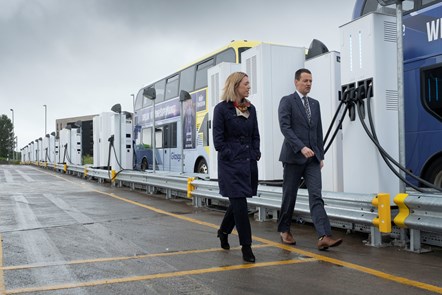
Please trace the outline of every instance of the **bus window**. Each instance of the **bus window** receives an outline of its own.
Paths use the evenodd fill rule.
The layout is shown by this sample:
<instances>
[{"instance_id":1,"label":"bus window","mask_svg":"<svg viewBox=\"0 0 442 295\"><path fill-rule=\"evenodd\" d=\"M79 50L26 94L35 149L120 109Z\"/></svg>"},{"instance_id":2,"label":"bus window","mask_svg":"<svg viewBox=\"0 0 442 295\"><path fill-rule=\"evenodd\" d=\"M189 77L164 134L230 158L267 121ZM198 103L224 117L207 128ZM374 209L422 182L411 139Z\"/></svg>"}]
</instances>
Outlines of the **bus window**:
<instances>
[{"instance_id":1,"label":"bus window","mask_svg":"<svg viewBox=\"0 0 442 295\"><path fill-rule=\"evenodd\" d=\"M251 48L252 47L239 47L238 50L238 63L241 63L241 56L242 52L243 52Z\"/></svg>"},{"instance_id":2,"label":"bus window","mask_svg":"<svg viewBox=\"0 0 442 295\"><path fill-rule=\"evenodd\" d=\"M156 127L155 130L155 147L158 148L162 148L163 146L163 127Z\"/></svg>"},{"instance_id":3,"label":"bus window","mask_svg":"<svg viewBox=\"0 0 442 295\"><path fill-rule=\"evenodd\" d=\"M179 91L184 90L188 92L192 92L194 90L195 72L195 66L192 66L188 68L181 71L180 80L180 84Z\"/></svg>"},{"instance_id":4,"label":"bus window","mask_svg":"<svg viewBox=\"0 0 442 295\"><path fill-rule=\"evenodd\" d=\"M169 148L170 142L170 126L168 125L164 125L163 128L163 148Z\"/></svg>"},{"instance_id":5,"label":"bus window","mask_svg":"<svg viewBox=\"0 0 442 295\"><path fill-rule=\"evenodd\" d=\"M396 4L391 4L387 6L383 6L379 4L377 0L367 0L365 3L362 14L363 15L367 14L371 12L376 11L383 13L394 15L396 14ZM405 12L410 11L414 9L415 1L413 0L406 0L402 2L402 8L403 12Z\"/></svg>"},{"instance_id":6,"label":"bus window","mask_svg":"<svg viewBox=\"0 0 442 295\"><path fill-rule=\"evenodd\" d=\"M216 64L218 64L222 62L228 62L235 63L236 61L235 52L233 48L228 48L228 49L216 55Z\"/></svg>"},{"instance_id":7,"label":"bus window","mask_svg":"<svg viewBox=\"0 0 442 295\"><path fill-rule=\"evenodd\" d=\"M207 86L208 85L207 78L207 70L214 65L215 60L213 58L211 59L206 61L198 65L197 68L195 84L195 89L199 89Z\"/></svg>"},{"instance_id":8,"label":"bus window","mask_svg":"<svg viewBox=\"0 0 442 295\"><path fill-rule=\"evenodd\" d=\"M138 93L136 97L134 108L136 110L138 110L142 108L143 104L143 89L141 89Z\"/></svg>"},{"instance_id":9,"label":"bus window","mask_svg":"<svg viewBox=\"0 0 442 295\"><path fill-rule=\"evenodd\" d=\"M172 123L156 127L156 147L159 148L177 148L177 123L175 122L173 123Z\"/></svg>"},{"instance_id":10,"label":"bus window","mask_svg":"<svg viewBox=\"0 0 442 295\"><path fill-rule=\"evenodd\" d=\"M155 102L156 100L156 103L164 101L165 91L165 79L164 79L160 81L156 83L155 82L156 97Z\"/></svg>"},{"instance_id":11,"label":"bus window","mask_svg":"<svg viewBox=\"0 0 442 295\"><path fill-rule=\"evenodd\" d=\"M169 135L170 137L169 142L170 148L176 148L177 146L177 123L175 122L170 124L169 125Z\"/></svg>"},{"instance_id":12,"label":"bus window","mask_svg":"<svg viewBox=\"0 0 442 295\"><path fill-rule=\"evenodd\" d=\"M143 107L147 107L153 105L153 101L149 99L143 95L144 93L144 89L147 89L154 86L152 85L148 86L145 86L147 87L141 89L140 92L143 94L141 94L143 97L143 101L142 105Z\"/></svg>"},{"instance_id":13,"label":"bus window","mask_svg":"<svg viewBox=\"0 0 442 295\"><path fill-rule=\"evenodd\" d=\"M424 6L432 4L437 1L439 0L422 0L422 6Z\"/></svg>"},{"instance_id":14,"label":"bus window","mask_svg":"<svg viewBox=\"0 0 442 295\"><path fill-rule=\"evenodd\" d=\"M148 127L150 128L144 128L142 129L141 144L146 148L151 148L152 146L152 128Z\"/></svg>"},{"instance_id":15,"label":"bus window","mask_svg":"<svg viewBox=\"0 0 442 295\"><path fill-rule=\"evenodd\" d=\"M423 99L425 108L430 111L431 114L440 120L442 120L442 64L437 67L433 67L422 71L422 82L421 86L423 95Z\"/></svg>"},{"instance_id":16,"label":"bus window","mask_svg":"<svg viewBox=\"0 0 442 295\"><path fill-rule=\"evenodd\" d=\"M168 78L166 83L165 94L165 99L167 100L178 96L178 89L179 79L179 75L175 75L175 76Z\"/></svg>"}]
</instances>

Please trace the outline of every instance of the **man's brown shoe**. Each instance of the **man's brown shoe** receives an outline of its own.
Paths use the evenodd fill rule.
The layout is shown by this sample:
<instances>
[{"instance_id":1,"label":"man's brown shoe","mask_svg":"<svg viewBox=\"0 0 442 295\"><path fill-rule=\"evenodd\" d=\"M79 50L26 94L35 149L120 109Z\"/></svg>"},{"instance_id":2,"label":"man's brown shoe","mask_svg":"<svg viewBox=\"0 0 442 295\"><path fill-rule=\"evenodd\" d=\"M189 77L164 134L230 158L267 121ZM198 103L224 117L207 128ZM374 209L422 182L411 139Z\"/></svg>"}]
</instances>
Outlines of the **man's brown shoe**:
<instances>
[{"instance_id":1,"label":"man's brown shoe","mask_svg":"<svg viewBox=\"0 0 442 295\"><path fill-rule=\"evenodd\" d=\"M281 232L280 234L282 243L284 244L291 245L296 245L296 241L294 239L293 235L289 232Z\"/></svg>"},{"instance_id":2,"label":"man's brown shoe","mask_svg":"<svg viewBox=\"0 0 442 295\"><path fill-rule=\"evenodd\" d=\"M318 244L317 245L319 250L325 250L329 248L330 247L334 247L339 246L342 242L344 240L340 239L333 239L329 236L324 236L318 240Z\"/></svg>"}]
</instances>

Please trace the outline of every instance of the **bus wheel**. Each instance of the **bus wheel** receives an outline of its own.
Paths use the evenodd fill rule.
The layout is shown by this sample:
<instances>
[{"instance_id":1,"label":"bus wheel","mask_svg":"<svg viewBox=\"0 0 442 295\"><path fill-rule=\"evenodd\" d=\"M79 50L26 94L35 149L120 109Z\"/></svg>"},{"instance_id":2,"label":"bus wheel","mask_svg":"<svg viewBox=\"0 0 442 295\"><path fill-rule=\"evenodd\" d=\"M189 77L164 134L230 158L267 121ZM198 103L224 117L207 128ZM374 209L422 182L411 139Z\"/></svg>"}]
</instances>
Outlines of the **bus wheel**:
<instances>
[{"instance_id":1,"label":"bus wheel","mask_svg":"<svg viewBox=\"0 0 442 295\"><path fill-rule=\"evenodd\" d=\"M208 167L207 163L205 159L200 159L197 166L196 173L208 174Z\"/></svg>"},{"instance_id":2,"label":"bus wheel","mask_svg":"<svg viewBox=\"0 0 442 295\"><path fill-rule=\"evenodd\" d=\"M442 158L438 158L431 164L425 174L424 179L425 179L436 186L442 188Z\"/></svg>"},{"instance_id":3,"label":"bus wheel","mask_svg":"<svg viewBox=\"0 0 442 295\"><path fill-rule=\"evenodd\" d=\"M143 158L140 166L141 171L146 171L144 170L148 169L148 163L146 158Z\"/></svg>"}]
</instances>

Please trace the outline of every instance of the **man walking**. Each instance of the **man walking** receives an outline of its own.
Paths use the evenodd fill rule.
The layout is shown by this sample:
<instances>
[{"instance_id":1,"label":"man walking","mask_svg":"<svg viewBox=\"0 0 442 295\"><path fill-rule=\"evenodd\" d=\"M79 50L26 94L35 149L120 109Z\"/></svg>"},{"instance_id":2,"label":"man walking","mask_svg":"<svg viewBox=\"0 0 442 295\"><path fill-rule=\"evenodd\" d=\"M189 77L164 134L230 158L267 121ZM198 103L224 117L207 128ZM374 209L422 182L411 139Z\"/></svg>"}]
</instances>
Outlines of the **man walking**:
<instances>
[{"instance_id":1,"label":"man walking","mask_svg":"<svg viewBox=\"0 0 442 295\"><path fill-rule=\"evenodd\" d=\"M312 83L312 73L307 69L299 69L295 74L294 82L296 89L294 93L283 97L280 102L278 111L280 128L284 138L279 160L283 163L283 196L278 224L278 230L280 234L282 243L286 244L295 245L296 243L290 229L299 184L303 177L308 190L310 214L318 236L317 248L323 250L340 245L343 239L332 239L331 234L331 226L325 210L321 192L322 188L321 173L324 157L323 135L319 101L307 96L311 89Z\"/></svg>"}]
</instances>

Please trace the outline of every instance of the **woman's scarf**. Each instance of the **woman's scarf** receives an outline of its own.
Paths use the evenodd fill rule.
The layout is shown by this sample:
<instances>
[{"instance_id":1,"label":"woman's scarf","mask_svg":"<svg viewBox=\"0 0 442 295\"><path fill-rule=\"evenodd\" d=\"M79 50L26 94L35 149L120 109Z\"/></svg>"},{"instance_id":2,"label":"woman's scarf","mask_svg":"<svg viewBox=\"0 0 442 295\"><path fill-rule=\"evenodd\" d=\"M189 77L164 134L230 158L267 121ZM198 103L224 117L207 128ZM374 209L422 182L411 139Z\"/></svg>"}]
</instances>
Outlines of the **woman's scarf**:
<instances>
[{"instance_id":1,"label":"woman's scarf","mask_svg":"<svg viewBox=\"0 0 442 295\"><path fill-rule=\"evenodd\" d=\"M243 116L246 118L248 118L250 114L248 110L251 104L250 101L244 98L238 104L235 100L233 103L236 109L236 112L238 116Z\"/></svg>"}]
</instances>

